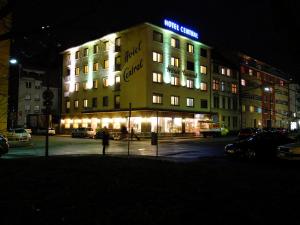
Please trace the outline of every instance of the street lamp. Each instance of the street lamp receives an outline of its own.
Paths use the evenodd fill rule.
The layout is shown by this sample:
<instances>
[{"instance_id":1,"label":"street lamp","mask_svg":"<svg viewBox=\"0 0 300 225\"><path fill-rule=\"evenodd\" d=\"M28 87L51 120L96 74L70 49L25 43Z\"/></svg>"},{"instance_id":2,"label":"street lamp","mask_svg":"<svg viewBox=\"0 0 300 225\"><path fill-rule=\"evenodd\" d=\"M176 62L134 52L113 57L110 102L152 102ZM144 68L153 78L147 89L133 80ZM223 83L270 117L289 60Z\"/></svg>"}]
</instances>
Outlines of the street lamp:
<instances>
[{"instance_id":1,"label":"street lamp","mask_svg":"<svg viewBox=\"0 0 300 225\"><path fill-rule=\"evenodd\" d=\"M9 61L9 63L14 65L18 63L17 59L13 58L12 57Z\"/></svg>"}]
</instances>

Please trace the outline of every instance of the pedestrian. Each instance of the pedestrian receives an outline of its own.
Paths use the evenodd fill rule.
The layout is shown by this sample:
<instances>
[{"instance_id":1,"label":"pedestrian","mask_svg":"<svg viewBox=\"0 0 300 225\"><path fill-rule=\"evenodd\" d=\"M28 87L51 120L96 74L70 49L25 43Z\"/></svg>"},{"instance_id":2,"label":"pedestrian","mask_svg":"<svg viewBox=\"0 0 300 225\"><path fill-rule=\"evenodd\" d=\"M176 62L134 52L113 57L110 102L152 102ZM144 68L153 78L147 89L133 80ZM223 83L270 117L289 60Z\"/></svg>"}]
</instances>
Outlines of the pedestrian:
<instances>
[{"instance_id":1,"label":"pedestrian","mask_svg":"<svg viewBox=\"0 0 300 225\"><path fill-rule=\"evenodd\" d=\"M106 146L110 145L109 144L109 132L106 126L105 126L102 132L102 139L103 151L103 155L105 155L105 150Z\"/></svg>"}]
</instances>

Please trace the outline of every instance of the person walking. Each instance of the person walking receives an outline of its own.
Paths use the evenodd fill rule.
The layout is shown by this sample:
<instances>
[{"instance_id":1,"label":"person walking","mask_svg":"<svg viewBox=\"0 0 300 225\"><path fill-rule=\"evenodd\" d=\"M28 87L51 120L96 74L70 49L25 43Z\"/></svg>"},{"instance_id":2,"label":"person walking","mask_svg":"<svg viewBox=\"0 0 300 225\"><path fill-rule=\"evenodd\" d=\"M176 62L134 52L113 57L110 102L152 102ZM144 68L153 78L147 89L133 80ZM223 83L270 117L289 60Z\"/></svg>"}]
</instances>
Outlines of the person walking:
<instances>
[{"instance_id":1,"label":"person walking","mask_svg":"<svg viewBox=\"0 0 300 225\"><path fill-rule=\"evenodd\" d=\"M106 126L105 126L102 132L102 138L103 152L102 152L104 157L105 154L105 150L106 146L110 145L109 144L109 132Z\"/></svg>"}]
</instances>

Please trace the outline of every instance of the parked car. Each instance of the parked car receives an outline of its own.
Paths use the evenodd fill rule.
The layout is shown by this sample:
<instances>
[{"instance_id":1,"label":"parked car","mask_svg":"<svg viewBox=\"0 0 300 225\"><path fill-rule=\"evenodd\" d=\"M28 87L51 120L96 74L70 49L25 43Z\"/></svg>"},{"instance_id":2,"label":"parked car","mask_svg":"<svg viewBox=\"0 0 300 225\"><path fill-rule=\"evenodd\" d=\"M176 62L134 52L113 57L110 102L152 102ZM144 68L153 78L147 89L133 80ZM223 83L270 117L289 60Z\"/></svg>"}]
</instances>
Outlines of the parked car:
<instances>
[{"instance_id":1,"label":"parked car","mask_svg":"<svg viewBox=\"0 0 300 225\"><path fill-rule=\"evenodd\" d=\"M299 161L300 157L300 142L295 142L297 143L292 143L284 145L279 146L277 150L277 157L281 159L289 159L293 160L298 159Z\"/></svg>"},{"instance_id":2,"label":"parked car","mask_svg":"<svg viewBox=\"0 0 300 225\"><path fill-rule=\"evenodd\" d=\"M8 140L7 139L4 135L0 134L0 157L4 154L6 154L8 152L9 148Z\"/></svg>"},{"instance_id":3,"label":"parked car","mask_svg":"<svg viewBox=\"0 0 300 225\"><path fill-rule=\"evenodd\" d=\"M75 137L79 137L83 138L85 137L94 138L96 134L96 132L91 128L76 128L78 129L74 129L72 132L72 136L73 138Z\"/></svg>"},{"instance_id":4,"label":"parked car","mask_svg":"<svg viewBox=\"0 0 300 225\"><path fill-rule=\"evenodd\" d=\"M250 137L256 134L256 129L254 128L244 128L240 130L238 134L238 137L241 139Z\"/></svg>"},{"instance_id":5,"label":"parked car","mask_svg":"<svg viewBox=\"0 0 300 225\"><path fill-rule=\"evenodd\" d=\"M7 134L8 142L14 141L21 142L30 142L31 140L31 134L28 133L26 129L22 128L14 128L16 129L12 129L8 131L8 136Z\"/></svg>"},{"instance_id":6,"label":"parked car","mask_svg":"<svg viewBox=\"0 0 300 225\"><path fill-rule=\"evenodd\" d=\"M247 138L237 140L233 143L225 146L225 154L228 155L238 156L244 158L251 160L258 158L275 158L277 154L277 148L278 146L290 143L295 142L295 140L290 138L286 135L284 135L278 132L261 132Z\"/></svg>"}]
</instances>

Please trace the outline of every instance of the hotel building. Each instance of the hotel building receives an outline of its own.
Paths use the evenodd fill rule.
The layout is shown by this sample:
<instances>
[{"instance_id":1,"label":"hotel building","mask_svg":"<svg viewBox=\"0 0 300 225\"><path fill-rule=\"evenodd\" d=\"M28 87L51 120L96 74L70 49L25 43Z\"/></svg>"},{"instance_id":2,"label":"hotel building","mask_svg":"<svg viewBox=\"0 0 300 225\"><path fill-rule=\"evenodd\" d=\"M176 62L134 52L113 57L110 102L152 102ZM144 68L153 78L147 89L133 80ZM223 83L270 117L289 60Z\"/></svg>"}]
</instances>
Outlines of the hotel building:
<instances>
[{"instance_id":1,"label":"hotel building","mask_svg":"<svg viewBox=\"0 0 300 225\"><path fill-rule=\"evenodd\" d=\"M277 69L267 64L252 58L244 54L240 54L240 77L241 75L240 84L242 113L241 114L242 127L254 127L263 128L261 127L285 128L289 127L289 87L288 80L285 79L286 75Z\"/></svg>"},{"instance_id":2,"label":"hotel building","mask_svg":"<svg viewBox=\"0 0 300 225\"><path fill-rule=\"evenodd\" d=\"M96 129L106 126L110 129L118 130L123 126L128 127L130 104L131 106L130 126L137 133L149 134L154 131L162 133L198 133L202 124L212 120L210 93L211 85L210 75L211 71L211 47L197 41L198 34L186 28L165 20L165 25L168 29L159 27L149 23L145 23L122 31L110 34L98 39L63 51L63 79L62 114L61 127L64 132L70 132L71 128L88 127Z\"/></svg>"}]
</instances>

